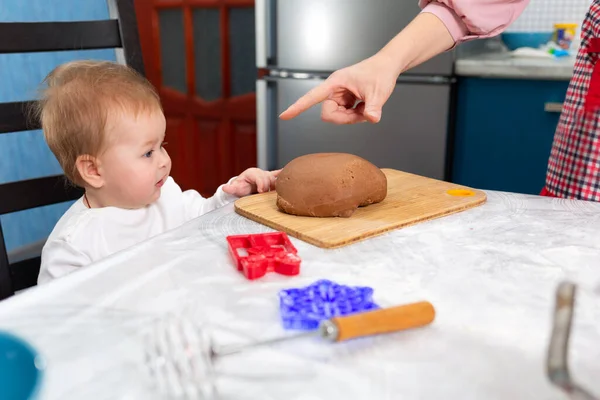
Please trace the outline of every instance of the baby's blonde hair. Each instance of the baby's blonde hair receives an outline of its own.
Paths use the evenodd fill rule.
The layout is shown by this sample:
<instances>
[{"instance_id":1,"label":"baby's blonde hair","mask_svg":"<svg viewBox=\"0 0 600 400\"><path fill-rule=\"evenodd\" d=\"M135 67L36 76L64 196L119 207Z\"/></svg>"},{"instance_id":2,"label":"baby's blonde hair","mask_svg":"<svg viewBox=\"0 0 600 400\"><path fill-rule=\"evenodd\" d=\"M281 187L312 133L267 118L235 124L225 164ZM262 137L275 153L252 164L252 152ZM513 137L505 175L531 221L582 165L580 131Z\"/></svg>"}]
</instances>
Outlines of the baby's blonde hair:
<instances>
[{"instance_id":1,"label":"baby's blonde hair","mask_svg":"<svg viewBox=\"0 0 600 400\"><path fill-rule=\"evenodd\" d=\"M46 142L57 159L68 179L76 185L83 186L82 179L76 167L76 161L79 156L88 155L95 157L101 154L106 144L106 127L109 114L117 112L130 112L136 114L140 112L162 110L159 97L154 87L141 75L131 68L124 65L106 61L73 61L59 66L49 73L44 81L46 85L35 108L35 116L40 120Z\"/></svg>"}]
</instances>

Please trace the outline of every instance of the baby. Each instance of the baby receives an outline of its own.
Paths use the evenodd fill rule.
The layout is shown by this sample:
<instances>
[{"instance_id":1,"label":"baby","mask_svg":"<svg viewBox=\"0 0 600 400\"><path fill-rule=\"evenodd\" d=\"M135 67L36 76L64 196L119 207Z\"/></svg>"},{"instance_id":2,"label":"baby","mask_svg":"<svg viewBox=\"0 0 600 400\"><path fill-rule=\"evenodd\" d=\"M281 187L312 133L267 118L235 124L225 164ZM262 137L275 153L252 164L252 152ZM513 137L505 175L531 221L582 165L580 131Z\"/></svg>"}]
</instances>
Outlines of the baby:
<instances>
[{"instance_id":1,"label":"baby","mask_svg":"<svg viewBox=\"0 0 600 400\"><path fill-rule=\"evenodd\" d=\"M164 147L166 123L159 98L153 86L143 77L127 66L109 62L77 61L59 66L48 75L45 81L47 85L38 106L38 112L46 141L62 167L67 178L75 184L85 189L85 195L73 204L60 219L48 239L42 251L42 261L38 280L40 284L65 275L98 260L183 224L188 221L249 194L272 190L278 171L267 172L253 167L219 187L213 197L206 199L194 190L183 191L170 176L171 161Z\"/></svg>"}]
</instances>

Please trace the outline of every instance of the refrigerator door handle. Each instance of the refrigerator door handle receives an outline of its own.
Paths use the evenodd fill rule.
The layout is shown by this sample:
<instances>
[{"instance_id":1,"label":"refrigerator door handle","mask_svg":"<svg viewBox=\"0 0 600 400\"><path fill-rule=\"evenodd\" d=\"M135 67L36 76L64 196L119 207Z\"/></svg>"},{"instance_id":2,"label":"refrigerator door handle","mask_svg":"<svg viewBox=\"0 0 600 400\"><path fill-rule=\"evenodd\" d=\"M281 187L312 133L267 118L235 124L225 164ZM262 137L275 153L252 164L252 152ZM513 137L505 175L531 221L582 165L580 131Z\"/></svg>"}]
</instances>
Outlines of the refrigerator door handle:
<instances>
[{"instance_id":1,"label":"refrigerator door handle","mask_svg":"<svg viewBox=\"0 0 600 400\"><path fill-rule=\"evenodd\" d=\"M266 68L270 57L269 40L272 34L270 27L271 27L270 14L270 0L255 0L255 36L256 42L255 46L256 64L257 68Z\"/></svg>"},{"instance_id":2,"label":"refrigerator door handle","mask_svg":"<svg viewBox=\"0 0 600 400\"><path fill-rule=\"evenodd\" d=\"M256 83L256 95L257 125L257 167L265 170L269 169L268 135L267 129L268 123L268 106L267 89L268 82L260 78Z\"/></svg>"}]
</instances>

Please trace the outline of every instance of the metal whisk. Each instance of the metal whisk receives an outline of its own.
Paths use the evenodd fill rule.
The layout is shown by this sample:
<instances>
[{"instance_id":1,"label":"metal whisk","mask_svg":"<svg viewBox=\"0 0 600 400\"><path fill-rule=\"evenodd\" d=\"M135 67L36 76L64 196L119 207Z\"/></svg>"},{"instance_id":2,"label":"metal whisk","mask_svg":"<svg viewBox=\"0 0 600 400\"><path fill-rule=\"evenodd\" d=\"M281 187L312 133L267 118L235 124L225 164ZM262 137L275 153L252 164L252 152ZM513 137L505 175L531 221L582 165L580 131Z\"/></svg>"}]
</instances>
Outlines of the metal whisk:
<instances>
[{"instance_id":1,"label":"metal whisk","mask_svg":"<svg viewBox=\"0 0 600 400\"><path fill-rule=\"evenodd\" d=\"M188 319L173 316L158 321L148 339L146 354L146 360L152 379L161 392L180 399L209 399L216 396L214 363L215 359L249 349L310 336L318 336L327 341L336 342L372 335L395 332L427 325L434 320L435 310L429 302L421 302L334 318L322 322L318 330L300 334L241 345L232 345L218 348L214 346L206 329L197 325Z\"/></svg>"},{"instance_id":2,"label":"metal whisk","mask_svg":"<svg viewBox=\"0 0 600 400\"><path fill-rule=\"evenodd\" d=\"M168 317L158 320L153 329L146 338L146 364L149 370L150 376L154 384L162 394L171 396L178 399L210 399L215 396L214 375L212 359L212 347L211 339L206 330L199 326L189 319L170 315Z\"/></svg>"}]
</instances>

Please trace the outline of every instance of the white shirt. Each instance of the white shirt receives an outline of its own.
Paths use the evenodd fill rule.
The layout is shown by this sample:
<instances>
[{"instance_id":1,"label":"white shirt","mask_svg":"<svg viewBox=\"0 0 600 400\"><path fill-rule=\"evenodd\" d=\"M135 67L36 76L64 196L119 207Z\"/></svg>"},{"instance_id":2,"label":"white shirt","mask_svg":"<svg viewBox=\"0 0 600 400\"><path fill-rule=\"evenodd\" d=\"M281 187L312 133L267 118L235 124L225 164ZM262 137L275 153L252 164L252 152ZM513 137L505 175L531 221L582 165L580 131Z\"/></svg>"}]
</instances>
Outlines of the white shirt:
<instances>
[{"instance_id":1,"label":"white shirt","mask_svg":"<svg viewBox=\"0 0 600 400\"><path fill-rule=\"evenodd\" d=\"M124 209L113 207L94 208L90 209L85 206L82 198L75 202L60 219L50 235L42 250L40 272L38 278L38 285L63 276L114 253L137 244L149 238L181 225L190 220L234 201L238 197L225 193L220 186L213 197L205 199L195 190L183 191L170 176L162 187L160 199L142 209Z\"/></svg>"}]
</instances>

